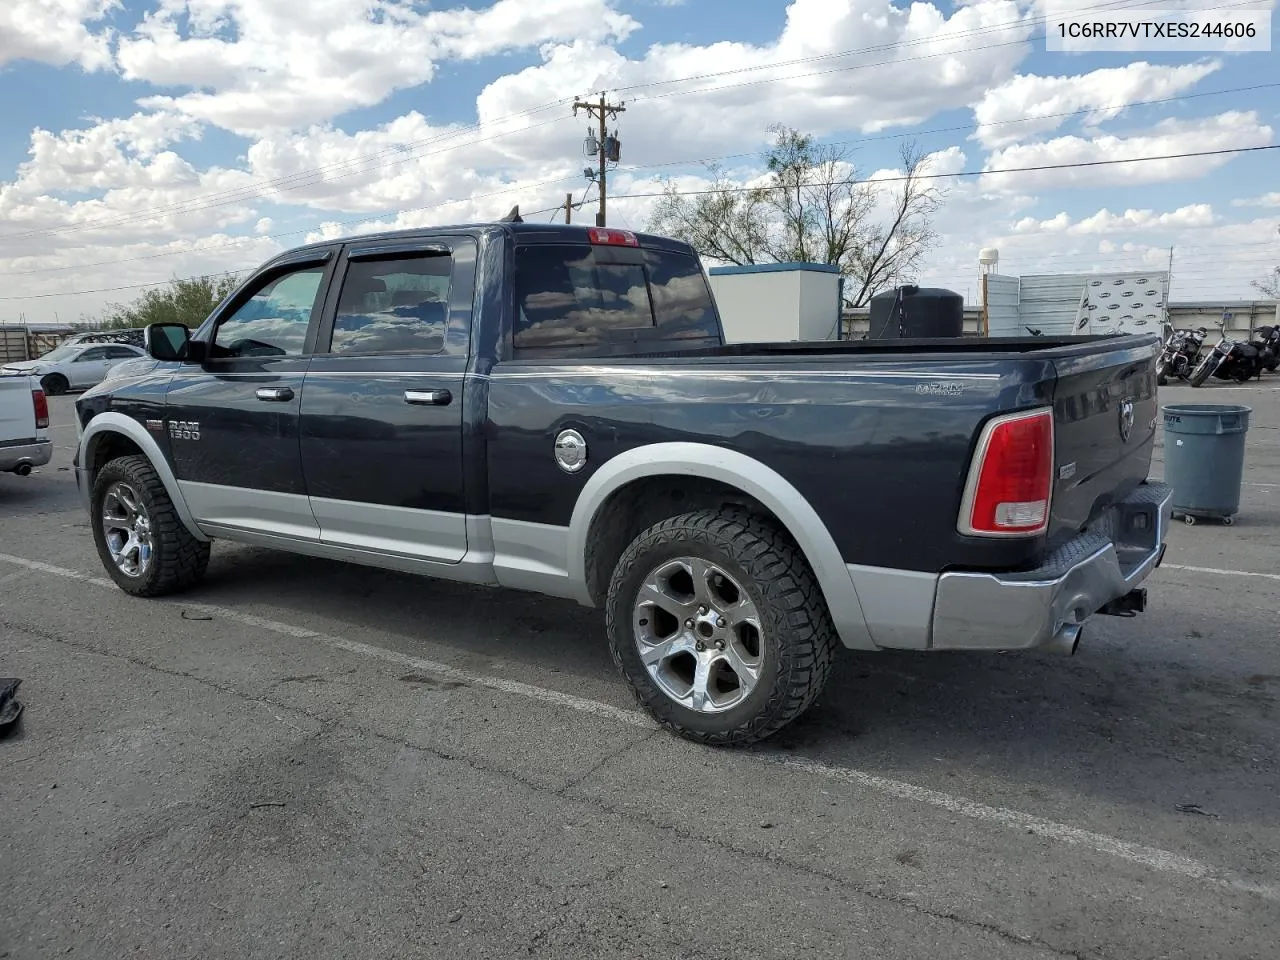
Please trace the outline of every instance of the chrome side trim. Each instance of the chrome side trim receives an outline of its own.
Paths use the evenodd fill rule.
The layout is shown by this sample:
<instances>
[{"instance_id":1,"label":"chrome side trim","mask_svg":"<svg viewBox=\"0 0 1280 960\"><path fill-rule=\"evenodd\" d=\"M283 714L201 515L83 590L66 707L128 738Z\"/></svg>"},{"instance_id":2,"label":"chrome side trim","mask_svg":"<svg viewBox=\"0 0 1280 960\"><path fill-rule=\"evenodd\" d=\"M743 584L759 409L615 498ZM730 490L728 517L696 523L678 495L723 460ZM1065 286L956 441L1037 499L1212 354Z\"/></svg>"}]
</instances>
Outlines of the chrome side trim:
<instances>
[{"instance_id":1,"label":"chrome side trim","mask_svg":"<svg viewBox=\"0 0 1280 960\"><path fill-rule=\"evenodd\" d=\"M882 648L920 650L929 649L939 574L933 573L851 564L846 566L861 602L868 630L876 646Z\"/></svg>"},{"instance_id":2,"label":"chrome side trim","mask_svg":"<svg viewBox=\"0 0 1280 960\"><path fill-rule=\"evenodd\" d=\"M945 373L921 371L828 370L824 369L808 370L759 368L739 368L721 371L711 367L684 369L667 367L657 368L615 367L595 366L588 370L552 370L529 372L497 372L486 375L490 380L521 379L608 378L626 377L668 379L675 377L695 378L700 380L717 379L748 380L771 376L850 379L931 379L947 381L998 381L1000 374Z\"/></svg>"},{"instance_id":3,"label":"chrome side trim","mask_svg":"<svg viewBox=\"0 0 1280 960\"><path fill-rule=\"evenodd\" d=\"M320 530L306 496L192 481L177 481L197 525L206 530L214 526L225 529L238 529L318 541Z\"/></svg>"},{"instance_id":4,"label":"chrome side trim","mask_svg":"<svg viewBox=\"0 0 1280 960\"><path fill-rule=\"evenodd\" d=\"M496 579L501 586L575 600L577 594L569 576L567 560L568 556L569 527L496 518L490 520L495 553L493 564Z\"/></svg>"},{"instance_id":5,"label":"chrome side trim","mask_svg":"<svg viewBox=\"0 0 1280 960\"><path fill-rule=\"evenodd\" d=\"M467 517L473 548L459 563L444 563L391 553L375 552L312 540L212 524L205 525L210 534L221 539L328 560L354 563L364 566L474 585L499 586L493 571L491 546L487 536L488 518Z\"/></svg>"},{"instance_id":6,"label":"chrome side trim","mask_svg":"<svg viewBox=\"0 0 1280 960\"><path fill-rule=\"evenodd\" d=\"M361 550L390 553L444 563L457 563L466 555L468 547L466 518L463 514L314 497L309 497L310 509L319 528L319 539L325 543Z\"/></svg>"},{"instance_id":7,"label":"chrome side trim","mask_svg":"<svg viewBox=\"0 0 1280 960\"><path fill-rule=\"evenodd\" d=\"M114 433L126 436L138 446L147 457L165 488L181 521L191 535L203 542L210 538L201 531L194 518L170 465L152 436L135 420L115 411L106 411L95 416L85 428L81 436L76 461L87 472L86 465L92 463L92 453L105 434ZM86 475L81 494L87 513L90 507L91 479Z\"/></svg>"},{"instance_id":8,"label":"chrome side trim","mask_svg":"<svg viewBox=\"0 0 1280 960\"><path fill-rule=\"evenodd\" d=\"M766 465L741 453L708 444L681 442L666 442L637 447L609 459L589 478L576 502L570 524L567 565L574 598L584 605L594 606L586 583L586 546L592 520L611 494L632 482L649 477L669 475L697 477L721 482L749 494L770 509L796 540L814 572L842 641L852 649L875 649L856 588L832 536L807 500L784 478Z\"/></svg>"}]
</instances>

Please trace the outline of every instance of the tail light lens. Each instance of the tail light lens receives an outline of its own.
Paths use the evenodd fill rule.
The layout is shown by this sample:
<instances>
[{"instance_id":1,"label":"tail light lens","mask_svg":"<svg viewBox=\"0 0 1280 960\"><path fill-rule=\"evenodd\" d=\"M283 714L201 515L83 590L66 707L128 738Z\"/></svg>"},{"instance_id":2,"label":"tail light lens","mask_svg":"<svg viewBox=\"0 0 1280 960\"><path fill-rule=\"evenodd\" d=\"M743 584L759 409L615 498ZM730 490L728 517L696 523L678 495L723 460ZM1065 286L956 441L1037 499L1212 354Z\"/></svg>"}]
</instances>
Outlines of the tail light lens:
<instances>
[{"instance_id":1,"label":"tail light lens","mask_svg":"<svg viewBox=\"0 0 1280 960\"><path fill-rule=\"evenodd\" d=\"M1052 410L1041 410L999 417L989 422L982 431L963 497L958 528L962 534L977 536L1033 536L1044 532L1048 526L1054 463Z\"/></svg>"},{"instance_id":2,"label":"tail light lens","mask_svg":"<svg viewBox=\"0 0 1280 960\"><path fill-rule=\"evenodd\" d=\"M37 429L47 429L50 425L49 408L46 393L41 389L34 389L32 392L32 399Z\"/></svg>"}]
</instances>

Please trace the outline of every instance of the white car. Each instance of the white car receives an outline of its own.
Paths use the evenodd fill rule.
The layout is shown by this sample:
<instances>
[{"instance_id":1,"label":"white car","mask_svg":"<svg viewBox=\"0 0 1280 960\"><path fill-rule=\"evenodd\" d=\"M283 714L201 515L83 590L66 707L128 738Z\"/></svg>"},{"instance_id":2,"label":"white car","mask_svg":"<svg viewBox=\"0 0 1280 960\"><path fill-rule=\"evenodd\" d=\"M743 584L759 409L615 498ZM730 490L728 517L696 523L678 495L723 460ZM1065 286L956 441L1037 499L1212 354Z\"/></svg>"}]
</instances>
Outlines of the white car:
<instances>
[{"instance_id":1,"label":"white car","mask_svg":"<svg viewBox=\"0 0 1280 960\"><path fill-rule=\"evenodd\" d=\"M7 364L0 368L0 376L34 376L47 395L59 395L71 390L82 390L96 385L106 379L109 369L122 362L146 356L141 348L119 343L63 343L37 359Z\"/></svg>"}]
</instances>

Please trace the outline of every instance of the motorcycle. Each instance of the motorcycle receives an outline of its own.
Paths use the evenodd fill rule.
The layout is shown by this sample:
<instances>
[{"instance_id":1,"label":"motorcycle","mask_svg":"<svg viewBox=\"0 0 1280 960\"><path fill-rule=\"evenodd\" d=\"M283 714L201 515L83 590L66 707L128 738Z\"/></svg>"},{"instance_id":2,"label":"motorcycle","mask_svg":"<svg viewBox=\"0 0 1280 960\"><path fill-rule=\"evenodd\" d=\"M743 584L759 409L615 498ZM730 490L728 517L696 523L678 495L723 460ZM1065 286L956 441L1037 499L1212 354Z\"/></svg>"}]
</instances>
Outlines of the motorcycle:
<instances>
[{"instance_id":1,"label":"motorcycle","mask_svg":"<svg viewBox=\"0 0 1280 960\"><path fill-rule=\"evenodd\" d=\"M1264 369L1268 372L1275 372L1280 365L1280 325L1263 325L1253 331L1257 338L1251 344L1260 350L1260 359Z\"/></svg>"},{"instance_id":2,"label":"motorcycle","mask_svg":"<svg viewBox=\"0 0 1280 960\"><path fill-rule=\"evenodd\" d=\"M1221 380L1233 380L1242 384L1253 378L1260 378L1268 361L1264 356L1264 352L1252 343L1227 337L1225 321L1219 324L1222 335L1218 344L1198 362L1189 379L1192 387L1200 387L1212 376Z\"/></svg>"},{"instance_id":3,"label":"motorcycle","mask_svg":"<svg viewBox=\"0 0 1280 960\"><path fill-rule=\"evenodd\" d=\"M1157 362L1157 381L1160 386L1166 385L1170 376L1185 380L1189 377L1200 359L1200 353L1207 335L1207 328L1200 327L1193 329L1169 330L1161 355Z\"/></svg>"}]
</instances>

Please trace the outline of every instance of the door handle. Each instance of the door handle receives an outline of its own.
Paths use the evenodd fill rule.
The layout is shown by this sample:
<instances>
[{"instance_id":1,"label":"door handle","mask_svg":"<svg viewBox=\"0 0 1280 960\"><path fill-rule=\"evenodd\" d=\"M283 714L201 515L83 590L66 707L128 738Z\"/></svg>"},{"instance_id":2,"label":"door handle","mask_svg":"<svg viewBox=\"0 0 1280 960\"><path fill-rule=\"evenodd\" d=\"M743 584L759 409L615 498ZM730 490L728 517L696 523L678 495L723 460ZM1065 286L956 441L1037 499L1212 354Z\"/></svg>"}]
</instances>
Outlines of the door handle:
<instances>
[{"instance_id":1,"label":"door handle","mask_svg":"<svg viewBox=\"0 0 1280 960\"><path fill-rule=\"evenodd\" d=\"M292 389L287 387L269 388L266 387L257 389L256 394L258 400L270 402L286 402L290 400L294 397L294 393Z\"/></svg>"},{"instance_id":2,"label":"door handle","mask_svg":"<svg viewBox=\"0 0 1280 960\"><path fill-rule=\"evenodd\" d=\"M404 402L414 405L426 405L445 406L451 404L452 396L450 390L440 389L422 391L410 390L404 392Z\"/></svg>"}]
</instances>

